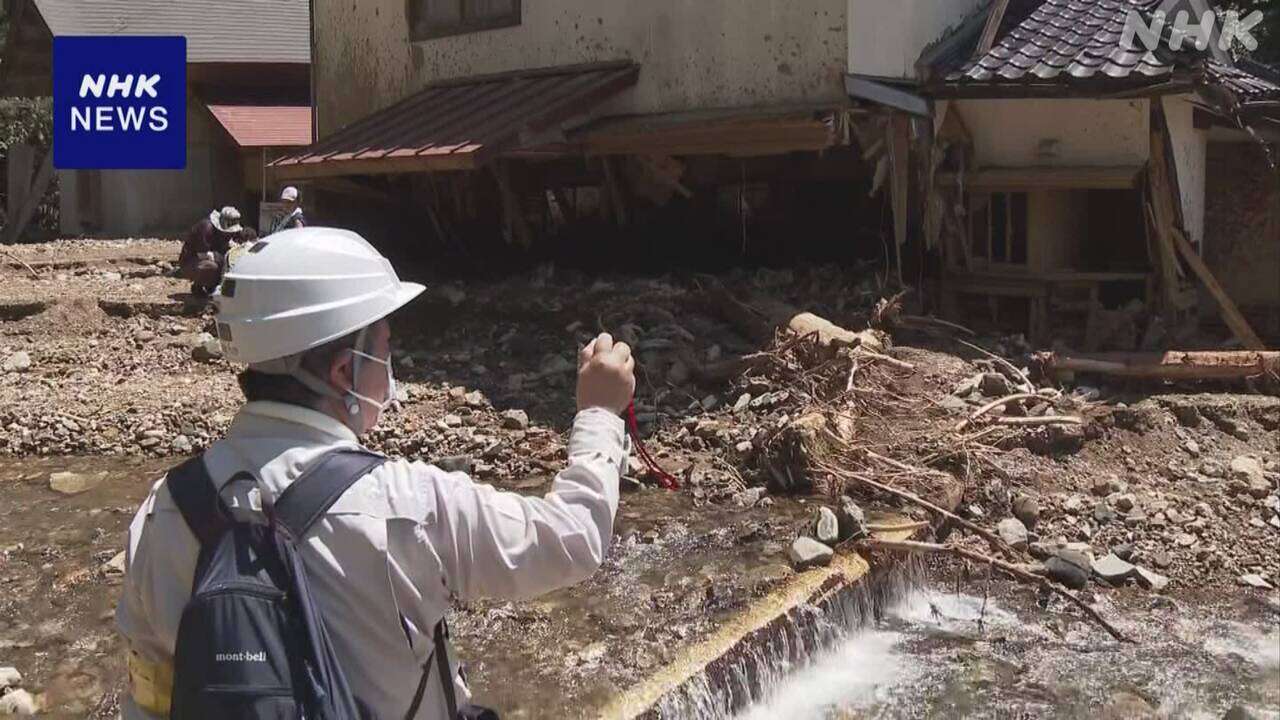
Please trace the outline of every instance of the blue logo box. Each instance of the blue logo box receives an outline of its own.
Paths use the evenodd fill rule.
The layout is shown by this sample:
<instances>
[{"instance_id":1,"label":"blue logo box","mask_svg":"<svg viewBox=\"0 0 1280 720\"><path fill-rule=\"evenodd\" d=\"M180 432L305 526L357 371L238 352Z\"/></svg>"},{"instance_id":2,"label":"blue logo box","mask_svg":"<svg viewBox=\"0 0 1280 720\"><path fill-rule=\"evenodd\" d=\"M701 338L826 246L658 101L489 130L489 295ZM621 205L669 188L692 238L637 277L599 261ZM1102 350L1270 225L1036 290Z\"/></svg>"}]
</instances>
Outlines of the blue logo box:
<instances>
[{"instance_id":1,"label":"blue logo box","mask_svg":"<svg viewBox=\"0 0 1280 720\"><path fill-rule=\"evenodd\" d=\"M53 39L54 164L57 169L182 169L186 167L186 38L175 36L60 36Z\"/></svg>"}]
</instances>

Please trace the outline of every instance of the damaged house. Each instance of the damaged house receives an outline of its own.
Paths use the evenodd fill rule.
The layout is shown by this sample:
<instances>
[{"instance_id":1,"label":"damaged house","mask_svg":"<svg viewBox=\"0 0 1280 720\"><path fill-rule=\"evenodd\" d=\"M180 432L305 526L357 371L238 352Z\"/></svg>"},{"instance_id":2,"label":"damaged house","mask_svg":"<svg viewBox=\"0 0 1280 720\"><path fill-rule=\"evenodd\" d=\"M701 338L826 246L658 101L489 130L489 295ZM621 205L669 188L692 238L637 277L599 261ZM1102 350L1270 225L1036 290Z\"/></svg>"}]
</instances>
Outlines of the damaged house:
<instances>
[{"instance_id":1,"label":"damaged house","mask_svg":"<svg viewBox=\"0 0 1280 720\"><path fill-rule=\"evenodd\" d=\"M311 183L318 212L387 239L398 236L387 218L408 219L446 246L472 246L482 238L502 238L511 247L536 247L589 226L595 253L644 244L646 256L683 264L702 251L784 264L802 257L878 257L903 279L924 289L934 310L974 324L1025 332L1037 343L1061 339L1079 347L1127 349L1173 343L1201 307L1220 307L1227 326L1246 346L1259 346L1258 332L1274 333L1280 271L1274 215L1254 210L1249 221L1219 222L1245 190L1275 206L1275 175L1264 143L1276 139L1280 86L1267 69L1236 62L1213 41L1206 49L1147 49L1125 38L1125 23L1179 3L1150 0L868 0L561 3L554 7L511 0L379 0L358 4L317 3L312 14L318 143L271 163L273 178ZM662 255L662 240L679 246L683 255ZM616 231L617 242L599 242L601 227Z\"/></svg>"},{"instance_id":2,"label":"damaged house","mask_svg":"<svg viewBox=\"0 0 1280 720\"><path fill-rule=\"evenodd\" d=\"M60 231L66 235L130 236L180 233L212 208L234 203L246 218L255 218L258 201L264 196L264 166L284 151L311 143L309 5L305 0L281 0L265 3L248 0L202 0L198 2L172 2L157 0L6 0L10 22L0 74L0 91L6 96L42 97L52 93L52 38L61 35L183 35L188 40L187 167L182 170L54 170L51 157L37 158L30 147L9 156L10 218L21 218L24 197L38 203L56 172L60 193ZM23 222L14 222L5 230L12 238L21 233Z\"/></svg>"}]
</instances>

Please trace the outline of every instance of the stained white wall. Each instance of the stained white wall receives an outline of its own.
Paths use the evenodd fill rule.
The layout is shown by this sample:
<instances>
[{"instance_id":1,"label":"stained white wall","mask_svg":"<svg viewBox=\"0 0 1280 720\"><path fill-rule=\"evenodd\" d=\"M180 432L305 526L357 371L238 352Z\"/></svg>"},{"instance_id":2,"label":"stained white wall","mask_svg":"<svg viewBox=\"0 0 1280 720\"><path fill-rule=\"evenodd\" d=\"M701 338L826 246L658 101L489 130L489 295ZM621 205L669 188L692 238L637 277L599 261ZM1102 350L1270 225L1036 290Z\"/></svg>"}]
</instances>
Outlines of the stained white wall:
<instances>
[{"instance_id":1,"label":"stained white wall","mask_svg":"<svg viewBox=\"0 0 1280 720\"><path fill-rule=\"evenodd\" d=\"M587 0L523 0L523 20L520 26L415 42L410 42L406 0L314 0L314 72L317 84L318 127L321 136L386 106L436 80L522 69L620 59L635 59L642 67L638 85L608 106L611 113L645 113L812 102L844 102L843 80L848 58L847 0L646 0L642 2Z\"/></svg>"},{"instance_id":2,"label":"stained white wall","mask_svg":"<svg viewBox=\"0 0 1280 720\"><path fill-rule=\"evenodd\" d=\"M1178 174L1184 220L1189 238L1196 244L1205 238L1205 202L1208 131L1194 128L1194 108L1189 95L1166 97L1163 102Z\"/></svg>"},{"instance_id":3,"label":"stained white wall","mask_svg":"<svg viewBox=\"0 0 1280 720\"><path fill-rule=\"evenodd\" d=\"M1063 166L1136 166L1145 164L1149 156L1149 112L1146 100L1017 99L1013 100L962 100L954 103L974 138L977 165L999 167ZM1052 157L1040 156L1041 143L1056 140L1056 154Z\"/></svg>"},{"instance_id":4,"label":"stained white wall","mask_svg":"<svg viewBox=\"0 0 1280 720\"><path fill-rule=\"evenodd\" d=\"M1028 224L1029 246L1028 251L1029 263L1034 271L1047 272L1079 268L1083 235L1087 230L1088 191L1056 190L1042 190L1029 193Z\"/></svg>"},{"instance_id":5,"label":"stained white wall","mask_svg":"<svg viewBox=\"0 0 1280 720\"><path fill-rule=\"evenodd\" d=\"M915 65L924 49L985 4L986 0L849 0L848 67L853 73L896 78L913 78L917 76Z\"/></svg>"}]
</instances>

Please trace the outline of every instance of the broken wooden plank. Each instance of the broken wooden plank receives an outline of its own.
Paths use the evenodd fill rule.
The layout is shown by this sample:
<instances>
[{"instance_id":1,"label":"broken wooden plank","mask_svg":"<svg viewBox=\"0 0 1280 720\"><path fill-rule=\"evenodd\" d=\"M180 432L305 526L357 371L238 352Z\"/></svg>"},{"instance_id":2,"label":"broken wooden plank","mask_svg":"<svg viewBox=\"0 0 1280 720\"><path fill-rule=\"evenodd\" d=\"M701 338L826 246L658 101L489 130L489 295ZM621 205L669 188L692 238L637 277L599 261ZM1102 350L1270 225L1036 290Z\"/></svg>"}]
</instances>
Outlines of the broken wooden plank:
<instances>
[{"instance_id":1,"label":"broken wooden plank","mask_svg":"<svg viewBox=\"0 0 1280 720\"><path fill-rule=\"evenodd\" d=\"M1153 102L1151 114L1150 149L1151 157L1148 167L1148 185L1152 224L1155 234L1158 263L1161 273L1162 295L1166 312L1175 311L1178 289L1179 268L1177 264L1172 229L1179 224L1180 198L1175 202L1171 172L1176 172L1166 155L1165 128L1163 110L1160 102Z\"/></svg>"},{"instance_id":2,"label":"broken wooden plank","mask_svg":"<svg viewBox=\"0 0 1280 720\"><path fill-rule=\"evenodd\" d=\"M924 97L908 91L855 74L846 74L845 79L845 88L847 93L854 98L867 100L880 105L914 115L927 118L931 117L929 103Z\"/></svg>"},{"instance_id":3,"label":"broken wooden plank","mask_svg":"<svg viewBox=\"0 0 1280 720\"><path fill-rule=\"evenodd\" d=\"M1046 375L1061 372L1078 372L1125 378L1172 381L1217 380L1240 380L1268 375L1280 376L1280 351L1211 351L1193 352L1172 351L1163 353L1103 353L1071 356L1058 353L1040 353L1034 360Z\"/></svg>"},{"instance_id":4,"label":"broken wooden plank","mask_svg":"<svg viewBox=\"0 0 1280 720\"><path fill-rule=\"evenodd\" d=\"M896 115L891 118L888 128L888 141L891 170L891 183L895 236L895 249L896 267L899 284L903 285L902 262L902 247L906 244L908 229L908 199L910 166L909 157L909 119L901 115Z\"/></svg>"},{"instance_id":5,"label":"broken wooden plank","mask_svg":"<svg viewBox=\"0 0 1280 720\"><path fill-rule=\"evenodd\" d=\"M518 197L512 188L509 165L504 161L497 162L493 170L501 194L504 211L504 220L508 235L523 247L528 249L532 244L532 234L523 213Z\"/></svg>"},{"instance_id":6,"label":"broken wooden plank","mask_svg":"<svg viewBox=\"0 0 1280 720\"><path fill-rule=\"evenodd\" d=\"M1000 28L1008 10L1009 0L994 0L974 54L975 59L980 58L990 52L994 45Z\"/></svg>"},{"instance_id":7,"label":"broken wooden plank","mask_svg":"<svg viewBox=\"0 0 1280 720\"><path fill-rule=\"evenodd\" d=\"M9 222L4 231L3 242L8 245L16 242L31 221L54 176L53 153L50 149L46 154L24 200L17 214L9 216Z\"/></svg>"},{"instance_id":8,"label":"broken wooden plank","mask_svg":"<svg viewBox=\"0 0 1280 720\"><path fill-rule=\"evenodd\" d=\"M1176 248L1188 265L1205 286L1217 302L1224 321L1244 347L1251 350L1261 350L1266 348L1264 344L1204 262L1195 251L1180 228L1171 229Z\"/></svg>"}]
</instances>

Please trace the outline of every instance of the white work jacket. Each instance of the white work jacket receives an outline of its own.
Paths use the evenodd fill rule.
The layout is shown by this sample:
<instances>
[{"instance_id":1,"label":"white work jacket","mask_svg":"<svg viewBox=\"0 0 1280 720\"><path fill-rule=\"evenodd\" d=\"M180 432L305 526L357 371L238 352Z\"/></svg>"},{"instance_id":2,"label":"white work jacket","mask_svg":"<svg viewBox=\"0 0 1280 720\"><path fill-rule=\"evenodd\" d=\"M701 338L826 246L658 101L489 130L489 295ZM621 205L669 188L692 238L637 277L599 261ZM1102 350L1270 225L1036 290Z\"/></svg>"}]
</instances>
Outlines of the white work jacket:
<instances>
[{"instance_id":1,"label":"white work jacket","mask_svg":"<svg viewBox=\"0 0 1280 720\"><path fill-rule=\"evenodd\" d=\"M568 447L568 463L544 498L525 497L476 483L463 473L448 473L420 462L392 459L353 485L308 535L301 554L330 635L354 694L381 718L398 719L406 715L433 646L432 630L448 610L452 598L527 598L582 581L599 568L609 544L618 503L619 481L629 447L622 419L603 409L588 409L576 415ZM161 481L157 482L129 527L126 580L115 618L131 649L149 663L172 664L179 621L192 587L199 546ZM347 426L317 411L275 402L251 402L238 413L225 438L213 444L204 455L207 470L219 487L238 472L249 471L259 479L260 495L239 483L222 494L233 508L258 508L271 502L316 458L329 449L360 446ZM446 705L440 681L433 675L417 718L446 718ZM123 704L125 720L156 718L129 699ZM460 679L455 683L460 706L471 698Z\"/></svg>"}]
</instances>

